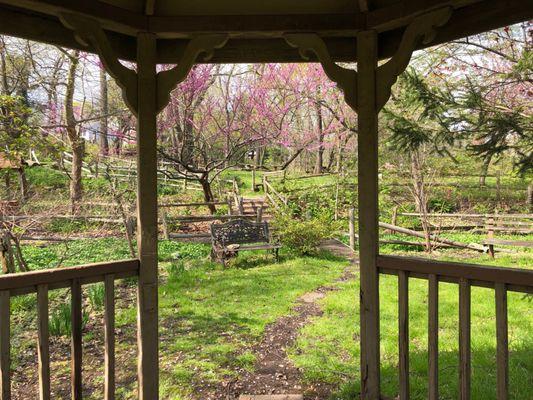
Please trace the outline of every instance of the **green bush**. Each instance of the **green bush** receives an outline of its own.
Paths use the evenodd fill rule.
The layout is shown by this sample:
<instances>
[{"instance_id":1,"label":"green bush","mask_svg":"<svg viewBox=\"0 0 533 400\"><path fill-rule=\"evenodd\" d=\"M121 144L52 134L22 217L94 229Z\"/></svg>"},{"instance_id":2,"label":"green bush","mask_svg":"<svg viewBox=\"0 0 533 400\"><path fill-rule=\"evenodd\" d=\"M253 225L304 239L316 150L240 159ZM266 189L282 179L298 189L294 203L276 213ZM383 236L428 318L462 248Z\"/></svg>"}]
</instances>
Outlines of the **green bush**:
<instances>
[{"instance_id":1,"label":"green bush","mask_svg":"<svg viewBox=\"0 0 533 400\"><path fill-rule=\"evenodd\" d=\"M25 170L27 179L30 186L38 188L57 189L64 188L68 188L68 177L63 173L59 171L48 168L37 166L32 168L28 168Z\"/></svg>"},{"instance_id":2,"label":"green bush","mask_svg":"<svg viewBox=\"0 0 533 400\"><path fill-rule=\"evenodd\" d=\"M276 229L276 233L282 245L292 252L298 255L313 255L317 253L320 242L324 239L331 236L333 230L331 222L323 218L317 219L312 219L304 221L294 219L286 215L279 215L275 217L273 225Z\"/></svg>"}]
</instances>

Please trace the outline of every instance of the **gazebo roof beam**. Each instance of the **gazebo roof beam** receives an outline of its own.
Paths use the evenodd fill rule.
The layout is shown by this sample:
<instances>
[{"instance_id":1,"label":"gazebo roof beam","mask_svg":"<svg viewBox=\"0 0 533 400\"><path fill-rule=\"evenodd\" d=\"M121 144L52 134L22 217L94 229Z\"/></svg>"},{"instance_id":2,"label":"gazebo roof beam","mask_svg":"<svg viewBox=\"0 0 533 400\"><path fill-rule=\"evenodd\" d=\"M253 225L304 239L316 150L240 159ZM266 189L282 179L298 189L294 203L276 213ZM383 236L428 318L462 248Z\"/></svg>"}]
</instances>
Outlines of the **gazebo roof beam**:
<instances>
[{"instance_id":1,"label":"gazebo roof beam","mask_svg":"<svg viewBox=\"0 0 533 400\"><path fill-rule=\"evenodd\" d=\"M437 44L533 18L533 9L524 0L509 0L505 2L497 2L488 7L486 1L481 1L475 4L455 10L448 24L438 30L437 36L431 45ZM82 47L74 38L73 32L64 27L55 16L38 13L0 4L0 32L6 34L37 41L43 41L60 46L85 50L90 52L94 49ZM302 62L301 58L297 50L290 47L281 37L282 32L272 32L268 35L255 34L233 35L225 47L216 51L210 62L219 63L250 62ZM353 62L356 58L355 32L344 31L342 37L325 32L321 34L330 50L332 58L336 61ZM189 39L170 39L160 38L158 42L158 62L171 64L178 61ZM135 60L136 44L134 36L113 32L108 29L107 34L110 44L120 58L126 60ZM404 30L402 27L379 33L379 58L388 58L395 52ZM324 18L322 28L331 27L333 22ZM182 30L187 28L176 24L177 29ZM182 37L190 36L186 32L182 32ZM53 0L46 0L47 4Z\"/></svg>"},{"instance_id":2,"label":"gazebo roof beam","mask_svg":"<svg viewBox=\"0 0 533 400\"><path fill-rule=\"evenodd\" d=\"M88 48L83 46L76 40L72 31L68 29L55 17L46 15L25 13L18 10L0 7L0 33L34 41L43 42L50 44L73 49L77 49L90 52L94 52L93 48ZM107 32L108 38L112 47L120 59L134 61L136 52L136 43L133 37L118 33L111 32Z\"/></svg>"}]
</instances>

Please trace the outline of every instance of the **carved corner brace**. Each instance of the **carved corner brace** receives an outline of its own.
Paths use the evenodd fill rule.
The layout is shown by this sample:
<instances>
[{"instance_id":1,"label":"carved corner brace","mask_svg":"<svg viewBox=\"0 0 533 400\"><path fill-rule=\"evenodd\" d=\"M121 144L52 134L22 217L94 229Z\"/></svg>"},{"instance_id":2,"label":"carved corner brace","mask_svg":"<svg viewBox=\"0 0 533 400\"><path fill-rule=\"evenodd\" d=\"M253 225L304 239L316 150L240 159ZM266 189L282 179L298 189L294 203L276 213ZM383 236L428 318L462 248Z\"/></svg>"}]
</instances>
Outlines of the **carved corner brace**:
<instances>
[{"instance_id":1,"label":"carved corner brace","mask_svg":"<svg viewBox=\"0 0 533 400\"><path fill-rule=\"evenodd\" d=\"M391 95L391 89L398 77L407 67L414 51L420 40L427 44L433 40L437 29L448 21L452 13L451 7L445 7L424 14L417 17L409 24L404 33L398 50L390 60L377 68L376 75L377 82L376 87L376 108L378 112L384 107ZM316 55L327 76L343 90L347 104L357 112L357 81L358 75L356 71L338 66L332 59L325 42L316 34L301 33L303 34L287 34L283 37L289 45L298 49L303 59L309 60L312 53Z\"/></svg>"},{"instance_id":2,"label":"carved corner brace","mask_svg":"<svg viewBox=\"0 0 533 400\"><path fill-rule=\"evenodd\" d=\"M136 72L121 64L116 54L110 44L105 33L98 22L92 19L73 14L61 14L60 17L62 23L68 28L74 31L76 40L83 46L92 46L100 57L102 63L109 74L114 78L121 89L125 103L135 114L137 109L137 76Z\"/></svg>"},{"instance_id":3,"label":"carved corner brace","mask_svg":"<svg viewBox=\"0 0 533 400\"><path fill-rule=\"evenodd\" d=\"M68 28L74 31L76 40L83 46L92 46L98 54L105 68L114 79L122 90L124 100L132 112L137 116L138 106L138 77L136 72L121 64L116 54L112 48L104 31L98 22L92 19L74 14L62 14L60 17L63 24ZM169 102L171 91L181 82L185 79L199 57L204 54L204 61L208 61L213 55L215 50L223 47L228 42L228 35L202 35L190 40L185 49L178 64L174 68L157 73L157 112L161 111Z\"/></svg>"},{"instance_id":4,"label":"carved corner brace","mask_svg":"<svg viewBox=\"0 0 533 400\"><path fill-rule=\"evenodd\" d=\"M346 102L352 109L357 110L357 72L353 70L338 66L332 59L325 43L317 34L287 34L283 37L289 45L297 49L304 60L309 60L312 53L316 55L323 68L326 75L340 87L344 93Z\"/></svg>"},{"instance_id":5,"label":"carved corner brace","mask_svg":"<svg viewBox=\"0 0 533 400\"><path fill-rule=\"evenodd\" d=\"M447 7L426 13L415 18L408 26L404 33L399 47L393 57L386 63L378 67L376 78L378 80L376 106L378 111L382 109L390 98L392 86L395 84L400 74L404 72L408 65L414 51L421 40L425 44L431 43L435 37L437 28L444 25L451 17L452 11L452 7Z\"/></svg>"},{"instance_id":6,"label":"carved corner brace","mask_svg":"<svg viewBox=\"0 0 533 400\"><path fill-rule=\"evenodd\" d=\"M159 72L157 78L157 85L158 89L157 100L157 112L161 111L169 102L171 91L181 82L185 79L200 55L205 53L204 61L209 61L213 56L215 50L224 47L228 40L228 35L206 35L193 38L186 47L184 52L178 65L171 69Z\"/></svg>"}]
</instances>

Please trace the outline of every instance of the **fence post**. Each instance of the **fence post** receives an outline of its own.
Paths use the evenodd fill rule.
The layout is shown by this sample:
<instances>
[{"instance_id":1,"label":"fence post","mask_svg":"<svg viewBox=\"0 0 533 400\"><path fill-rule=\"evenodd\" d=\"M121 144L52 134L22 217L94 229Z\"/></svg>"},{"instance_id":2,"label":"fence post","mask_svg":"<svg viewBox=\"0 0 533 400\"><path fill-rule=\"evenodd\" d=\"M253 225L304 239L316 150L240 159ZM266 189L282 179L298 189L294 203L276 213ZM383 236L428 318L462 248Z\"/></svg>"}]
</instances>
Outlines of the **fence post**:
<instances>
[{"instance_id":1,"label":"fence post","mask_svg":"<svg viewBox=\"0 0 533 400\"><path fill-rule=\"evenodd\" d=\"M166 241L170 239L168 225L167 214L165 210L161 210L160 212L163 231L163 235Z\"/></svg>"},{"instance_id":2,"label":"fence post","mask_svg":"<svg viewBox=\"0 0 533 400\"><path fill-rule=\"evenodd\" d=\"M256 188L256 174L255 165L252 169L252 189L255 193L257 191Z\"/></svg>"},{"instance_id":3,"label":"fence post","mask_svg":"<svg viewBox=\"0 0 533 400\"><path fill-rule=\"evenodd\" d=\"M349 232L350 248L355 251L356 241L356 237L355 216L355 210L354 208L350 208L349 213Z\"/></svg>"},{"instance_id":4,"label":"fence post","mask_svg":"<svg viewBox=\"0 0 533 400\"><path fill-rule=\"evenodd\" d=\"M263 206L260 206L257 210L256 222L258 223L262 222L263 210Z\"/></svg>"}]
</instances>

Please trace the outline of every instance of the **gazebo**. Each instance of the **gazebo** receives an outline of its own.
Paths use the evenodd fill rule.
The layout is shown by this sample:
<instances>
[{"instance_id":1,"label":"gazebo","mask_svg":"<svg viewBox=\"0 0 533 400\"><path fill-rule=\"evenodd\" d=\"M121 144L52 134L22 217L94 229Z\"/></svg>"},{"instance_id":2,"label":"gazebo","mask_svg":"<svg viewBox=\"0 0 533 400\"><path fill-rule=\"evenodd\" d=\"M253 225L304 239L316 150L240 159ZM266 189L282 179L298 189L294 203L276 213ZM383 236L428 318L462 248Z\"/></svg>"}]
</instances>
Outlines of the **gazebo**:
<instances>
[{"instance_id":1,"label":"gazebo","mask_svg":"<svg viewBox=\"0 0 533 400\"><path fill-rule=\"evenodd\" d=\"M50 399L50 377L48 335L48 290L71 287L72 327L72 399L82 399L82 323L81 286L103 280L106 290L105 323L105 399L114 399L115 388L114 329L114 280L129 276L138 276L138 379L140 400L156 400L158 396L157 156L156 149L156 115L167 104L170 91L185 78L195 63L320 62L328 76L344 91L347 103L359 114L358 144L361 330L361 399L380 400L379 274L395 274L399 280L399 355L400 399L409 399L408 302L409 278L427 279L429 287L428 317L429 337L428 399L438 400L438 282L453 282L460 286L459 344L460 372L460 399L470 399L470 289L472 285L494 288L496 301L498 400L508 399L507 290L533 293L533 271L421 260L379 255L378 233L378 115L390 96L391 87L407 66L414 50L530 19L533 15L533 1L527 0L279 0L260 1L240 0L92 0L78 1L56 0L0 0L0 29L2 33L98 54L107 70L122 88L127 105L137 117L138 171L138 259L0 277L0 400L10 400L10 297L35 292L38 300L39 366L39 393L42 400ZM357 71L341 66L336 62L357 63ZM169 64L173 67L159 71L158 64ZM136 63L136 68L127 66L118 60Z\"/></svg>"}]
</instances>

